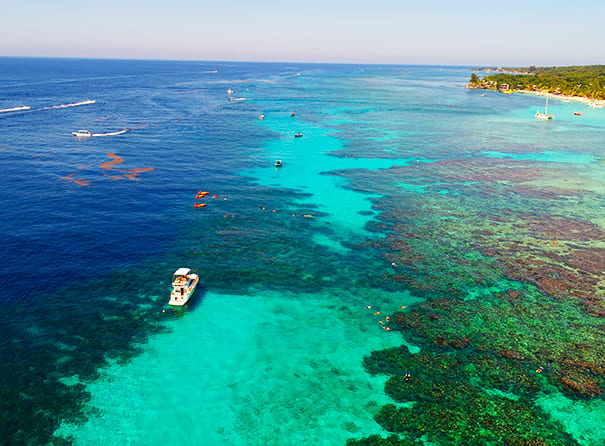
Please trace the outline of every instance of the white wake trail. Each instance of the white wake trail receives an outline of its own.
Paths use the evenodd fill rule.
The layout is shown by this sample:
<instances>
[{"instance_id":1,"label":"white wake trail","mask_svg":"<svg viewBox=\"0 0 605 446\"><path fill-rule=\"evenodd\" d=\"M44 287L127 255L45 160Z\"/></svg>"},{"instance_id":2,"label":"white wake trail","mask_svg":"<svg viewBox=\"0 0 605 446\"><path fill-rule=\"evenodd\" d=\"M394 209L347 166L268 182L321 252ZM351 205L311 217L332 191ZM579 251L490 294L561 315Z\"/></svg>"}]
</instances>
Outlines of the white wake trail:
<instances>
[{"instance_id":1,"label":"white wake trail","mask_svg":"<svg viewBox=\"0 0 605 446\"><path fill-rule=\"evenodd\" d=\"M22 106L18 107L11 108L5 109L0 109L0 113L11 112L27 110L31 109L31 107L29 106Z\"/></svg>"},{"instance_id":2,"label":"white wake trail","mask_svg":"<svg viewBox=\"0 0 605 446\"><path fill-rule=\"evenodd\" d=\"M46 109L59 109L84 105L87 105L96 103L96 100L86 100L79 102L66 104L56 105L50 107L46 107Z\"/></svg>"},{"instance_id":3,"label":"white wake trail","mask_svg":"<svg viewBox=\"0 0 605 446\"><path fill-rule=\"evenodd\" d=\"M113 136L123 134L125 133L130 129L126 128L118 131L106 133L93 133L92 135L93 137L104 136Z\"/></svg>"}]
</instances>

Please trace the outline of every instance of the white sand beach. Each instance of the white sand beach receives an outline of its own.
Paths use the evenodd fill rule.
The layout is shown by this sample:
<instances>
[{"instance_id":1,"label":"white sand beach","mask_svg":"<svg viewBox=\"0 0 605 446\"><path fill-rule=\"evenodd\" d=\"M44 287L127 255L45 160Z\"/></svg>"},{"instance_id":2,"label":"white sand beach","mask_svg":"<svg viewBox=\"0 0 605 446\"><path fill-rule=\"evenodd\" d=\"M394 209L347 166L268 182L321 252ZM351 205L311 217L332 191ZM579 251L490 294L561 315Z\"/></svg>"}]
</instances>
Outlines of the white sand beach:
<instances>
[{"instance_id":1,"label":"white sand beach","mask_svg":"<svg viewBox=\"0 0 605 446\"><path fill-rule=\"evenodd\" d=\"M583 97L575 96L570 96L545 92L537 91L517 90L513 90L514 93L518 93L535 95L540 96L549 97L552 99L556 99L561 101L566 102L570 101L583 103L591 107L598 108L605 107L605 100L593 99Z\"/></svg>"}]
</instances>

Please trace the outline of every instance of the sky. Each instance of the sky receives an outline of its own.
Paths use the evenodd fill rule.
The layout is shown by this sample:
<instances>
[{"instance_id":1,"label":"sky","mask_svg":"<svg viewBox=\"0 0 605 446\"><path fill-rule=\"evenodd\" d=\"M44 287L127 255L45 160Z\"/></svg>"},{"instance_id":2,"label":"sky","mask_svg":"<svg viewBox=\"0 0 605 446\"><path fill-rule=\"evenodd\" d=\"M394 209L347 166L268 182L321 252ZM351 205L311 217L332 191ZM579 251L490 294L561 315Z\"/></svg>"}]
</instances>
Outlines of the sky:
<instances>
[{"instance_id":1,"label":"sky","mask_svg":"<svg viewBox=\"0 0 605 446\"><path fill-rule=\"evenodd\" d=\"M178 60L415 64L488 66L539 66L605 64L605 33L602 20L605 15L605 1L519 0L496 2L457 0L298 0L214 0L95 0L0 0L0 56L108 58Z\"/></svg>"}]
</instances>

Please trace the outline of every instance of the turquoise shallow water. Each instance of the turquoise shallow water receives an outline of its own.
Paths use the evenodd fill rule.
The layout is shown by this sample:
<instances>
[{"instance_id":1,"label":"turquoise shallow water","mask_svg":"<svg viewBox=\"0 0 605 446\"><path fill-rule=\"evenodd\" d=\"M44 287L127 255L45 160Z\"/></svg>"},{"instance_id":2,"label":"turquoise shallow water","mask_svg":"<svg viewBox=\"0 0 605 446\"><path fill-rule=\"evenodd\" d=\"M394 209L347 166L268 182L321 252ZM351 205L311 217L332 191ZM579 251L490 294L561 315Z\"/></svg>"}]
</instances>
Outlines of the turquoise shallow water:
<instances>
[{"instance_id":1,"label":"turquoise shallow water","mask_svg":"<svg viewBox=\"0 0 605 446\"><path fill-rule=\"evenodd\" d=\"M346 179L329 175L330 172L338 170L361 169L374 170L406 165L410 160L398 159L345 158L334 156L334 152L343 150L343 143L332 135L330 131L315 125L301 123L301 118L291 117L282 113L282 116L267 115L261 123L283 137L270 143L265 149L267 167L259 168L242 172L243 175L250 176L261 185L275 187L293 189L309 195L301 202L317 207L318 211L326 214L324 218L318 218L319 222L331 224L333 229L338 232L340 237L346 236L347 232L358 236L364 234L366 224L377 214L372 210L371 195L348 189ZM284 167L277 169L272 166L275 159L282 159ZM293 128L304 134L302 138L293 138Z\"/></svg>"},{"instance_id":2,"label":"turquoise shallow water","mask_svg":"<svg viewBox=\"0 0 605 446\"><path fill-rule=\"evenodd\" d=\"M11 310L2 317L2 377L14 385L4 388L4 434L14 444L40 444L52 434L78 444L164 445L169 444L343 444L350 438L389 434L373 418L383 405L395 402L383 389L388 376L368 374L361 361L373 351L406 344L412 354L433 349L436 343L383 328L387 317L426 299L450 297L460 284L464 302L483 303L506 288L521 289L520 281L503 279L490 258L482 258L476 239L458 241L459 234L476 233L482 236L494 231L467 226L469 217L497 214L580 216L603 228L603 110L590 109L578 120L571 104L550 103L556 120L543 124L532 117L541 98L480 93L462 88L470 73L467 68L273 64L38 61L5 61L7 91L0 98L0 110L31 104L31 110L1 114L0 160L8 177L0 196L8 212L0 221L6 234L3 300ZM602 400L576 401L550 387L536 402L582 444L597 444L605 438L596 428L603 420ZM167 307L170 274L181 265L194 268L202 278L192 302L184 310ZM69 133L81 127L101 132L130 127L126 135L77 141ZM10 278L31 265L39 266L40 281L23 287ZM193 209L197 190L211 191L205 209ZM44 108L94 98L95 104L65 108ZM451 252L464 254L463 275L450 260ZM423 251L401 256L420 239ZM23 204L32 225L21 225ZM106 168L113 155L124 161ZM519 244L529 246L534 241L522 236ZM23 411L21 417L12 417L13 406ZM275 169L274 160L283 159L283 167ZM405 235L404 244L391 237ZM514 394L491 389L497 395Z\"/></svg>"},{"instance_id":3,"label":"turquoise shallow water","mask_svg":"<svg viewBox=\"0 0 605 446\"><path fill-rule=\"evenodd\" d=\"M321 291L314 294L253 290L243 295L204 293L194 311L186 311L183 317L167 324L170 333L157 335L143 346L143 353L127 365L113 365L103 370L99 381L86 387L92 394L90 405L102 411L82 426L65 423L55 434L73 438L76 444L174 444L190 441L200 444L343 444L351 436L376 434L383 430L371 419L380 406L392 401L383 393L384 377L369 377L361 365L361 359L368 351L401 345L401 336L381 331L375 309L392 312L417 300L406 291L396 292L345 288L335 291ZM376 213L372 210L371 195L348 189L345 178L327 174L334 170L387 168L410 163L408 159L357 159L338 157L331 154L343 148L342 142L333 136L334 132L289 115L268 112L258 124L282 136L263 147L259 158L267 166L241 171L242 175L263 186L301 191L301 198L289 204L290 209L265 207L255 212L268 214L278 212L293 218L312 218L311 225L330 229L328 233L316 231L305 248L314 251L313 242L343 257L351 253L346 244L376 236L366 231L366 225ZM272 165L276 158L284 159L284 167L277 169ZM293 138L293 128L304 133L304 138ZM332 277L317 278L332 283Z\"/></svg>"},{"instance_id":4,"label":"turquoise shallow water","mask_svg":"<svg viewBox=\"0 0 605 446\"><path fill-rule=\"evenodd\" d=\"M382 392L384 378L369 379L357 360L366 350L398 345L398 338L381 336L375 322L362 306L352 307L344 321L338 310L343 303L343 297L326 294L287 296L278 293L235 295L207 293L195 310L168 324L171 332L150 339L142 354L125 366L112 365L103 371L101 380L88 387L93 396L91 404L102 411L100 416L95 416L82 426L63 426L57 433L74 435L76 444L174 444L182 442L205 444L325 444L342 443L353 434L381 432L371 416L378 406L389 400ZM411 303L409 296L400 295L397 301Z\"/></svg>"}]
</instances>

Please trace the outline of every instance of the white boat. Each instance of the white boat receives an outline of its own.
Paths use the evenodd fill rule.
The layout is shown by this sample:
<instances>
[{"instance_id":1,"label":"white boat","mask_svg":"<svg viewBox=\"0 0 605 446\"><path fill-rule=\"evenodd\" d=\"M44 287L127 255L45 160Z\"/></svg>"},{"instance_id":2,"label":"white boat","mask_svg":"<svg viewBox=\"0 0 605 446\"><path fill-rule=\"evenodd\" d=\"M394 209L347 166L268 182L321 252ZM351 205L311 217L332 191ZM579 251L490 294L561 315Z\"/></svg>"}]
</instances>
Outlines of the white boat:
<instances>
[{"instance_id":1,"label":"white boat","mask_svg":"<svg viewBox=\"0 0 605 446\"><path fill-rule=\"evenodd\" d=\"M541 113L538 109L535 115L535 119L536 118L544 120L549 120L554 118L554 116L550 114L548 114L548 102L549 98L547 95L546 99L545 112L543 113Z\"/></svg>"},{"instance_id":2,"label":"white boat","mask_svg":"<svg viewBox=\"0 0 605 446\"><path fill-rule=\"evenodd\" d=\"M199 275L190 272L192 271L188 268L179 268L174 272L172 283L173 289L170 295L169 305L178 306L182 306L186 304L195 290L199 280Z\"/></svg>"},{"instance_id":3,"label":"white boat","mask_svg":"<svg viewBox=\"0 0 605 446\"><path fill-rule=\"evenodd\" d=\"M229 88L227 91L227 94L231 95L232 94L235 92L233 90Z\"/></svg>"},{"instance_id":4,"label":"white boat","mask_svg":"<svg viewBox=\"0 0 605 446\"><path fill-rule=\"evenodd\" d=\"M86 130L78 130L78 131L71 132L73 136L79 138L85 138L92 137L92 133L90 131Z\"/></svg>"}]
</instances>

